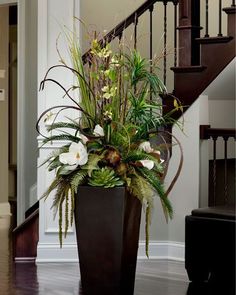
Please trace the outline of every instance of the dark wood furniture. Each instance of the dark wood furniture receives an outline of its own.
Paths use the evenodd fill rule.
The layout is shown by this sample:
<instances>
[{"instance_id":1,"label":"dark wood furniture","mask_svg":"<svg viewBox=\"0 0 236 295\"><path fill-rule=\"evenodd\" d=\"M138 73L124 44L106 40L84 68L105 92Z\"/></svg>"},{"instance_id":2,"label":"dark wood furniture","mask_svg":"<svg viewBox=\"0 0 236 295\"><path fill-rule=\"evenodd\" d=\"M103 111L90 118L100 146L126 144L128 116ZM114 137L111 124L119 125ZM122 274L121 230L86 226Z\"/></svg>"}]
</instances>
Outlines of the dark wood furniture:
<instances>
[{"instance_id":1,"label":"dark wood furniture","mask_svg":"<svg viewBox=\"0 0 236 295\"><path fill-rule=\"evenodd\" d=\"M230 295L235 295L235 231L236 227L235 204L235 159L228 159L227 147L228 139L232 137L236 139L235 129L224 129L212 128L209 126L200 126L200 137L202 140L207 139L213 139L213 159L210 163L209 180L209 207L192 210L191 215L185 217L185 265L190 281L195 282L203 282L211 280L215 282L220 281L228 288L225 294ZM224 159L218 160L216 156L216 142L219 137L223 138L224 144ZM216 166L220 164L220 173Z\"/></svg>"}]
</instances>

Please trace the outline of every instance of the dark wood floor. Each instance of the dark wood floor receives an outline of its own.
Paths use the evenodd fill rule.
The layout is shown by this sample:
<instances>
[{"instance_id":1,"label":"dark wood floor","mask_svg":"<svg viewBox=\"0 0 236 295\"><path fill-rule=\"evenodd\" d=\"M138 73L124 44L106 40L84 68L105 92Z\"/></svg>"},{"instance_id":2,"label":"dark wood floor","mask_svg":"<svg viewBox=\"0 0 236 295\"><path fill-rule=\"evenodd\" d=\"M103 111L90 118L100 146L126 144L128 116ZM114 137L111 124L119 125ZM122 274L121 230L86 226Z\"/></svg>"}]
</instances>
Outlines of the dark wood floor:
<instances>
[{"instance_id":1,"label":"dark wood floor","mask_svg":"<svg viewBox=\"0 0 236 295\"><path fill-rule=\"evenodd\" d=\"M79 295L83 294L80 286L79 271L78 264L68 263L59 264L51 263L35 265L34 263L12 263L11 250L11 236L9 233L10 217L0 217L0 295ZM225 284L221 284L224 288L215 287L217 284L198 284L194 285L188 282L187 276L185 272L183 262L165 261L146 260L144 261L138 261L134 295L225 295L230 295L225 288Z\"/></svg>"}]
</instances>

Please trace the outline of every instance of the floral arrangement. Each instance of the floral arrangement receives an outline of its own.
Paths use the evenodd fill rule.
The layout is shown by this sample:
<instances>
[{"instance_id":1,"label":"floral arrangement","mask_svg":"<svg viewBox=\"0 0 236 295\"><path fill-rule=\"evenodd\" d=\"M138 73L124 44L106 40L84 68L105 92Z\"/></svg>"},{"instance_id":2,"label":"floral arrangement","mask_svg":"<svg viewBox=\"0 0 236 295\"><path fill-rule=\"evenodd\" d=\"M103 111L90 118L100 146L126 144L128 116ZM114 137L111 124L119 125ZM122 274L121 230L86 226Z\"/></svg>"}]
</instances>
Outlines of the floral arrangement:
<instances>
[{"instance_id":1,"label":"floral arrangement","mask_svg":"<svg viewBox=\"0 0 236 295\"><path fill-rule=\"evenodd\" d=\"M158 69L155 60L150 61L143 58L137 50L128 50L122 43L117 52L113 52L108 44L99 41L95 38L91 43L91 48L87 56L87 64L84 63L78 41L67 35L72 66L68 66L61 57L61 63L50 68L41 84L42 90L47 82L53 82L63 89L66 97L74 104L55 106L43 112L38 121L37 129L40 134L39 123L44 118L49 135L44 137L43 144L57 141L66 140L68 143L52 153L43 164L47 164L48 171L55 171L55 178L43 196L47 198L51 192L55 190L53 205L55 213L59 212L59 231L60 243L62 243L62 220L65 215L65 237L69 226L73 222L74 200L78 187L82 185L97 186L107 188L123 186L143 204L146 214L146 249L148 254L149 227L154 198L159 197L167 220L173 216L173 210L163 183L163 180L168 163L167 159L162 159L163 152L166 148L167 144L157 145L151 143L154 138L162 133L157 131L162 127L176 122L171 117L172 112L181 108L176 99L174 103L175 107L171 113L163 115L160 96L167 93L166 87L156 74ZM67 91L60 82L48 78L51 71L60 68L66 69L74 74L76 80L75 84ZM77 118L67 118L63 122L57 120L58 114L66 109L71 109L75 110ZM79 92L78 99L74 98L75 94Z\"/></svg>"}]
</instances>

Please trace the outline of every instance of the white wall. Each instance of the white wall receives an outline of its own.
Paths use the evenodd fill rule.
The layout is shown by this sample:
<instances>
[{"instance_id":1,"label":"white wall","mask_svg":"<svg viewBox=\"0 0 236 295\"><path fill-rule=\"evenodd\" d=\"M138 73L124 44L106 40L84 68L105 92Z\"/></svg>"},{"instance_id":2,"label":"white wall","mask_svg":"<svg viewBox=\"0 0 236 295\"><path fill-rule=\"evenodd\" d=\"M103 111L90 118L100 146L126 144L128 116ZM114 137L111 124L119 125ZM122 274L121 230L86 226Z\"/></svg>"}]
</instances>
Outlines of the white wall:
<instances>
[{"instance_id":1,"label":"white wall","mask_svg":"<svg viewBox=\"0 0 236 295\"><path fill-rule=\"evenodd\" d=\"M75 0L63 1L65 0L40 0L38 3L38 14L39 12L38 24L38 83L40 83L49 67L59 62L59 58L56 49L56 41L58 36L62 31L64 26L72 30L74 25L73 20L74 15L79 16L79 1ZM37 262L54 261L73 261L78 260L74 230L72 229L63 245L63 249L60 249L58 238L58 221L53 219L53 213L51 209L53 195L45 203L43 199L40 202L40 215L38 253ZM63 100L63 92L53 84L48 84L44 91L38 93L38 114L40 114L49 107L60 104ZM48 173L45 166L38 169L38 179L37 181L38 195L39 199L47 188L53 178L53 173ZM51 77L55 77L63 83L67 87L73 83L73 76L62 70L52 73ZM49 144L40 149L38 165L57 147L63 145L61 141L57 146ZM61 38L59 46L60 52L64 58L68 60L68 54L65 39ZM39 136L38 141L39 147L42 142L42 138Z\"/></svg>"},{"instance_id":2,"label":"white wall","mask_svg":"<svg viewBox=\"0 0 236 295\"><path fill-rule=\"evenodd\" d=\"M18 1L19 0L0 0L0 5L16 4Z\"/></svg>"},{"instance_id":3,"label":"white wall","mask_svg":"<svg viewBox=\"0 0 236 295\"><path fill-rule=\"evenodd\" d=\"M19 224L25 220L25 212L29 205L30 188L36 183L37 176L37 144L35 127L37 116L37 88L38 90L37 76L37 0L27 1L29 0L22 0L18 2L18 82L18 94L17 92L18 101L17 110L18 108L17 119L17 167L18 171L17 176L17 223Z\"/></svg>"},{"instance_id":4,"label":"white wall","mask_svg":"<svg viewBox=\"0 0 236 295\"><path fill-rule=\"evenodd\" d=\"M200 153L199 124L207 124L208 120L208 98L205 96L200 96L200 98L188 109L184 115L184 132L180 131L178 127L174 127L173 133L181 143L183 149L184 159L183 167L179 178L169 196L169 198L172 203L174 211L174 218L166 224L165 220L159 200L156 202L152 221L151 232L151 240L158 241L169 241L169 243L184 242L185 222L185 216L190 214L192 209L199 207L199 194L201 179L199 171L201 162ZM167 188L176 173L180 157L180 152L177 146L173 148L173 153L170 162L168 173L165 182ZM141 231L141 238L144 239L143 225Z\"/></svg>"},{"instance_id":5,"label":"white wall","mask_svg":"<svg viewBox=\"0 0 236 295\"><path fill-rule=\"evenodd\" d=\"M236 83L235 76L236 64L236 58L234 58L229 64L216 78L207 88L204 92L209 98L209 123L212 128L235 128L236 126L235 113L236 115ZM234 140L231 137L228 142L228 158L235 158L236 145ZM222 138L217 141L217 158L222 159L224 158L224 144ZM213 159L213 142L210 142L209 153L210 158Z\"/></svg>"},{"instance_id":6,"label":"white wall","mask_svg":"<svg viewBox=\"0 0 236 295\"><path fill-rule=\"evenodd\" d=\"M32 186L36 183L37 179L37 159L38 155L37 142L37 133L35 128L37 119L37 99L38 89L37 66L37 52L38 48L37 43L37 8L38 0L31 0L27 2L26 9L26 37L25 41L26 43L25 52L26 56L25 65L25 77L26 75L25 85L26 89L25 104L26 109L25 114L25 132L27 140L24 151L25 155L25 199L25 209L28 209L30 205L30 190Z\"/></svg>"}]
</instances>

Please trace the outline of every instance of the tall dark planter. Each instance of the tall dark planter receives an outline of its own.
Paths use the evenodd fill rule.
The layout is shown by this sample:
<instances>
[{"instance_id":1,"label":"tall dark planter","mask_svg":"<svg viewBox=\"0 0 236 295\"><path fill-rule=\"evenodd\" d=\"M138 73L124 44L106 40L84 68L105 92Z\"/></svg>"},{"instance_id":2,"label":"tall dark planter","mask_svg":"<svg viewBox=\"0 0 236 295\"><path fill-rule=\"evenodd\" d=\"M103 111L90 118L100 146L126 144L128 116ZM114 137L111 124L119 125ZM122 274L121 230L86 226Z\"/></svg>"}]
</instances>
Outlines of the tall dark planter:
<instances>
[{"instance_id":1,"label":"tall dark planter","mask_svg":"<svg viewBox=\"0 0 236 295\"><path fill-rule=\"evenodd\" d=\"M78 193L75 199L75 219L79 259L83 294L88 295L132 295L134 291L134 286L137 256L141 210L141 204L139 200L127 193L125 187L119 187L108 189L95 187L83 186L78 188Z\"/></svg>"}]
</instances>

